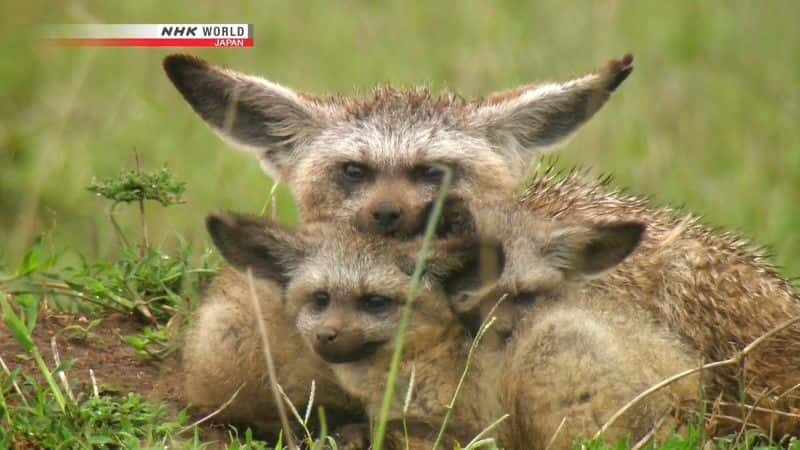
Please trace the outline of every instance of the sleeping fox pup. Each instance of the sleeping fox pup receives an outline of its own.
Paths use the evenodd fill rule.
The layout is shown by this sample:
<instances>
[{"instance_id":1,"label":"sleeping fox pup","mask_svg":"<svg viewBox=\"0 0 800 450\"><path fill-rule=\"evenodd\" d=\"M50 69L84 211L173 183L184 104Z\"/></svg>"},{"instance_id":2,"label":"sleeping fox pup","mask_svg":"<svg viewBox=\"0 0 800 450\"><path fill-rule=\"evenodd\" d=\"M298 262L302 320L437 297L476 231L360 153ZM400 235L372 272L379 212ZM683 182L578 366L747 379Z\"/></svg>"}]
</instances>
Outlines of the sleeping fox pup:
<instances>
[{"instance_id":1,"label":"sleeping fox pup","mask_svg":"<svg viewBox=\"0 0 800 450\"><path fill-rule=\"evenodd\" d=\"M517 327L502 351L478 346L452 414L442 447L451 449L457 441L462 446L505 413L511 416L488 434L503 448L545 448L552 439L551 448L569 448L576 439L590 437L615 411L653 383L694 365L696 358L683 348L678 337L658 326L644 310L597 294L583 295L584 279L619 264L637 246L644 227L638 223L613 223L602 225L571 224L529 219L529 259L524 263L529 276L524 292L548 292L524 317L525 325ZM206 222L216 246L234 267L253 270L254 275L275 282L283 288L285 307L304 344L331 368L338 385L363 404L371 423L378 417L401 312L408 302L407 294L419 242L392 242L328 224L310 225L299 231L290 231L264 220L232 215L211 215ZM401 449L430 449L464 369L472 340L462 320L466 297L473 295L475 287L494 282L475 271L481 254L490 245L467 237L451 237L435 242L428 258L418 297L414 301L397 385L412 390L407 410L399 400L391 408L386 448ZM660 392L626 413L606 432L607 439L640 438L659 424L676 400L693 398L697 389L693 380L686 380ZM402 420L406 420L409 436L404 435ZM258 373L244 373L245 377L258 377ZM259 356L241 354L242 359Z\"/></svg>"},{"instance_id":2,"label":"sleeping fox pup","mask_svg":"<svg viewBox=\"0 0 800 450\"><path fill-rule=\"evenodd\" d=\"M197 114L220 136L257 156L267 174L290 187L303 220L352 224L358 231L385 236L410 237L421 231L442 178L441 164L453 171L452 195L468 202L510 198L516 185L523 179L534 155L566 139L595 114L632 71L632 56L610 62L594 73L566 82L528 85L472 101L450 94L435 97L426 89L401 90L380 87L364 98L321 97L298 93L267 80L213 66L193 56L173 55L163 60L166 74ZM259 282L258 291L263 301L264 317L254 318L248 305L247 283L232 269L219 274L196 313L183 349L186 400L200 410L210 411L225 403L252 373L267 377L261 358L239 359L240 366L230 367L230 355L252 353L240 347L256 329L255 320L264 320L272 339L278 379L290 400L300 407L307 401L312 380L316 382L317 401L333 413L359 413L357 401L338 388L332 373L314 353L307 350L282 309L279 288L272 281ZM275 408L265 378L249 382L216 419L246 421L274 430Z\"/></svg>"}]
</instances>

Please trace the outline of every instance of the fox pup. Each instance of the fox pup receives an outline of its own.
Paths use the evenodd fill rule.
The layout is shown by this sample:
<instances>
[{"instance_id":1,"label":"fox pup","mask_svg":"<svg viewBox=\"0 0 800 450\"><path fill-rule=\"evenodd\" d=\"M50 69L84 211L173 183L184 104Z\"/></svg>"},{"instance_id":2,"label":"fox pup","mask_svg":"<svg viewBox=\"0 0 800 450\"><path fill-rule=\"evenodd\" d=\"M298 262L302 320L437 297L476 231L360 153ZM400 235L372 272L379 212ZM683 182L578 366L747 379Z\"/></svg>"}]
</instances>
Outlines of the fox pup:
<instances>
[{"instance_id":1,"label":"fox pup","mask_svg":"<svg viewBox=\"0 0 800 450\"><path fill-rule=\"evenodd\" d=\"M473 101L450 94L435 97L426 89L398 90L386 86L363 98L323 97L299 93L270 81L210 65L197 57L173 54L163 61L166 74L197 114L221 137L256 156L267 173L291 188L303 220L351 224L359 231L386 236L407 237L417 234L424 226L443 174L438 165L448 166L454 175L450 194L468 202L510 198L514 187L522 180L534 156L566 139L603 106L611 94L632 72L632 56L609 62L594 73L566 82L528 85ZM255 319L249 309L247 283L234 270L224 270L217 278L196 313L182 350L185 372L185 399L201 411L212 411L230 399L249 373L267 374L260 359L239 360L240 366L231 366L231 354L251 355L250 349L239 348L255 328L255 320L263 320L271 334L280 383L293 403L301 407L307 400L312 379L317 383L317 401L331 411L359 412L356 402L337 387L332 373L315 353L306 350L280 304L279 289L270 281L259 282L259 296L263 299L265 316ZM250 382L216 418L270 424L277 419L271 395L264 380Z\"/></svg>"},{"instance_id":2,"label":"fox pup","mask_svg":"<svg viewBox=\"0 0 800 450\"><path fill-rule=\"evenodd\" d=\"M550 218L573 221L639 221L647 224L647 232L635 252L614 270L591 281L587 288L599 295L611 295L622 303L636 303L680 336L688 347L701 354L706 363L728 359L754 341L789 320L800 316L800 298L794 284L778 273L765 251L739 235L705 225L697 216L652 203L609 187L607 182L591 178L577 170L563 175L551 169L537 174L519 200L519 208ZM794 324L766 340L747 356L741 366L723 367L705 372L704 381L707 398L721 397L730 407L722 407L721 416L734 417L730 422L720 419L718 433L739 432L741 424L736 418L770 431L775 436L796 435L800 427L796 414L800 409L800 398L794 393L800 383L800 324ZM494 222L486 220L484 233L496 236L498 228L510 232L501 239L513 244L505 246L505 258L525 261L526 246L516 242L526 234L523 218L501 213ZM524 269L506 273L496 287L498 292L524 293L517 306L548 294L524 289L529 275L522 264L508 264ZM760 405L758 410L744 410L738 406L743 402ZM496 220L518 221L510 227ZM505 307L515 307L512 301Z\"/></svg>"},{"instance_id":3,"label":"fox pup","mask_svg":"<svg viewBox=\"0 0 800 450\"><path fill-rule=\"evenodd\" d=\"M525 317L526 324L516 329L506 351L478 348L452 415L444 446L464 444L505 413L511 417L490 433L502 448L544 448L554 435L553 448L569 448L575 439L590 437L615 411L649 386L696 363L696 357L685 350L677 336L659 326L643 308L599 295L586 296L584 279L621 262L638 243L644 226L637 223L613 223L606 225L567 224L541 219L532 230L534 237L520 244L530 245L530 290L538 281L551 295ZM206 222L214 242L230 264L242 270L251 268L256 275L283 286L286 311L306 345L332 368L340 387L363 404L372 423L378 416L400 316L415 263L418 241L391 242L331 225L315 226L314 233L289 231L264 220L232 215L211 215ZM462 290L491 282L475 273L483 246L467 237L453 237L435 242L427 261L419 295L413 303L398 385L412 389L407 409L399 400L391 408L387 449L405 449L404 420L410 433L409 449L430 449L465 367L471 341L459 316L463 313ZM693 380L684 380L634 408L608 431L608 439L639 438L648 433L668 412L671 397L687 400L697 392ZM566 420L566 427L556 435L561 420Z\"/></svg>"},{"instance_id":4,"label":"fox pup","mask_svg":"<svg viewBox=\"0 0 800 450\"><path fill-rule=\"evenodd\" d=\"M633 304L648 311L657 320L679 336L684 345L710 362L727 359L749 344L787 321L800 316L800 301L793 285L776 272L763 252L741 237L702 225L696 216L678 213L668 207L656 207L641 199L610 189L606 184L574 171L564 176L549 172L537 176L518 202L479 207L478 211L495 210L494 214L460 214L478 219L468 225L481 240L491 239L498 247L481 258L481 273L496 274L498 263L505 268L497 280L481 289L461 293L453 302L472 334L491 311L496 320L485 344L502 348L517 328L527 326L522 319L554 295L550 286L561 286L557 273L542 273L530 268L539 255L532 251L541 238L535 230L542 216L560 220L602 222L639 221L647 224L648 231L633 253L611 271L587 269L595 274L585 284L586 296L612 296L620 304ZM703 375L707 398L721 398L724 403L716 432L724 434L740 430L742 420L773 432L775 436L797 433L800 423L791 412L800 410L799 398L791 394L800 382L800 326L792 326L765 341L744 360L741 366L716 368ZM761 409L753 411L736 406L744 402L759 402ZM637 233L636 227L624 226L616 233ZM600 253L618 258L628 255L604 250ZM496 308L493 303L504 298Z\"/></svg>"}]
</instances>

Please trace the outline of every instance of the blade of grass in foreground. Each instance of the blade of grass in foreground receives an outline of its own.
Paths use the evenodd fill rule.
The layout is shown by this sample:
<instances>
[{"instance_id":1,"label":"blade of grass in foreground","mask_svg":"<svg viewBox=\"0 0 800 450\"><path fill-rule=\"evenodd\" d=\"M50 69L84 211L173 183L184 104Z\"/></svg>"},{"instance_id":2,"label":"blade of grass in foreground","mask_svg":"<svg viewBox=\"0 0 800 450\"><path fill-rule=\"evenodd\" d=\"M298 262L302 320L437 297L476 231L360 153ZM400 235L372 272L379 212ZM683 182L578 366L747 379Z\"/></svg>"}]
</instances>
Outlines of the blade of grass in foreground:
<instances>
[{"instance_id":1,"label":"blade of grass in foreground","mask_svg":"<svg viewBox=\"0 0 800 450\"><path fill-rule=\"evenodd\" d=\"M385 436L389 413L394 397L397 378L404 345L406 331L409 323L412 309L411 307L419 292L421 277L435 231L442 213L443 205L451 184L452 172L447 166L436 166L444 172L443 181L425 230L421 247L417 255L415 269L411 278L407 295L407 301L403 309L395 341L395 347L390 366L373 444L373 450L381 450Z\"/></svg>"},{"instance_id":2,"label":"blade of grass in foreground","mask_svg":"<svg viewBox=\"0 0 800 450\"><path fill-rule=\"evenodd\" d=\"M25 324L14 311L6 299L4 294L0 294L0 305L2 308L4 321L14 337L23 348L23 350L31 355L48 384L62 412L65 412L66 404L63 394L54 379L50 370L47 366L33 341L32 337Z\"/></svg>"}]
</instances>

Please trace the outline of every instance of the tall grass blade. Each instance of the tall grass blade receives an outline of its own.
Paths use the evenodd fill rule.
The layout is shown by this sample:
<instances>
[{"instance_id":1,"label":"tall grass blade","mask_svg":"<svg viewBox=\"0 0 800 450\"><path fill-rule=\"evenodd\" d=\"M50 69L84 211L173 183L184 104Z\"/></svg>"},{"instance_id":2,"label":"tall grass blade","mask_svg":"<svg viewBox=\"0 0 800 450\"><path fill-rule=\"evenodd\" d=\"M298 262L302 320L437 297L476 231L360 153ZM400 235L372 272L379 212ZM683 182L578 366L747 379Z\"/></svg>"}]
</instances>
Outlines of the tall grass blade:
<instances>
[{"instance_id":1,"label":"tall grass blade","mask_svg":"<svg viewBox=\"0 0 800 450\"><path fill-rule=\"evenodd\" d=\"M62 412L66 412L66 403L63 394L54 379L50 370L46 364L34 343L32 337L23 321L17 315L11 307L4 295L0 295L0 305L2 309L5 322L14 337L26 352L30 353L48 384Z\"/></svg>"},{"instance_id":2,"label":"tall grass blade","mask_svg":"<svg viewBox=\"0 0 800 450\"><path fill-rule=\"evenodd\" d=\"M421 247L417 255L415 269L411 278L407 294L407 301L403 309L395 341L395 346L385 388L373 443L373 450L382 450L391 405L394 399L397 378L402 357L406 331L411 318L412 305L418 294L420 287L421 278L431 243L434 237L435 231L442 213L444 203L452 181L452 171L447 166L436 166L444 172L444 177L430 217L425 229Z\"/></svg>"}]
</instances>

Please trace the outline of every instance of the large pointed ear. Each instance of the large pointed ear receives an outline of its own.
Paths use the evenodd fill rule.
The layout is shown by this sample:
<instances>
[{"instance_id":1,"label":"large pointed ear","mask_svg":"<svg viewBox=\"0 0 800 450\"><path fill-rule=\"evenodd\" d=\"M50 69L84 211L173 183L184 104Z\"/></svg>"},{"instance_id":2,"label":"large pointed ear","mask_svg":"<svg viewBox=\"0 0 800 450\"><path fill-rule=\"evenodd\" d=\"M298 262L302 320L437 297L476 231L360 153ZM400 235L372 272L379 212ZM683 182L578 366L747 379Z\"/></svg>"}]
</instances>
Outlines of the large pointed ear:
<instances>
[{"instance_id":1,"label":"large pointed ear","mask_svg":"<svg viewBox=\"0 0 800 450\"><path fill-rule=\"evenodd\" d=\"M640 222L618 222L609 224L579 225L568 225L554 229L549 241L543 248L543 255L559 269L571 276L596 276L609 270L622 262L637 248L643 237L645 230L645 225Z\"/></svg>"},{"instance_id":2,"label":"large pointed ear","mask_svg":"<svg viewBox=\"0 0 800 450\"><path fill-rule=\"evenodd\" d=\"M268 173L276 179L281 179L294 147L300 142L317 132L322 126L324 115L314 102L297 94L292 90L266 80L213 66L199 58L188 55L177 54L168 56L163 61L164 70L171 81L199 116L221 136L239 147L255 153Z\"/></svg>"},{"instance_id":3,"label":"large pointed ear","mask_svg":"<svg viewBox=\"0 0 800 450\"><path fill-rule=\"evenodd\" d=\"M252 270L254 276L274 281L284 286L288 281L291 272L303 257L307 245L298 233L283 228L272 222L260 218L228 213L229 214L211 214L206 219L206 227L215 245L227 261L238 270L243 271Z\"/></svg>"},{"instance_id":4,"label":"large pointed ear","mask_svg":"<svg viewBox=\"0 0 800 450\"><path fill-rule=\"evenodd\" d=\"M629 76L633 69L633 57L629 53L620 60L609 61L605 66L588 75L562 83L548 83L524 86L513 90L492 95L475 112L476 125L483 129L490 140L504 150L513 149L521 153L513 156L522 157L522 161L513 161L518 164L522 162L526 164L525 169L534 155L565 140L596 113L605 103L613 91Z\"/></svg>"}]
</instances>

